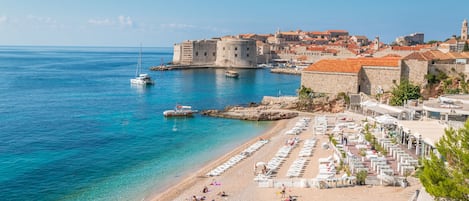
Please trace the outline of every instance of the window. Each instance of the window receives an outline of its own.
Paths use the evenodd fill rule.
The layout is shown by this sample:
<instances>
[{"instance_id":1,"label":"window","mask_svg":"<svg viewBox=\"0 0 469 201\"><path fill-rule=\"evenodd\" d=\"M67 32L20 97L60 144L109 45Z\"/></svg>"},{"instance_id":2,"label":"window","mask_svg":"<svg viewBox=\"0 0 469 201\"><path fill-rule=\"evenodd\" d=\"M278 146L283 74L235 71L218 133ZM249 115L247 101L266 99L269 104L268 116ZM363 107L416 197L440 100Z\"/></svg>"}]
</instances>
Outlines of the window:
<instances>
[{"instance_id":1,"label":"window","mask_svg":"<svg viewBox=\"0 0 469 201\"><path fill-rule=\"evenodd\" d=\"M198 56L198 52L197 51L195 55Z\"/></svg>"},{"instance_id":2,"label":"window","mask_svg":"<svg viewBox=\"0 0 469 201\"><path fill-rule=\"evenodd\" d=\"M392 83L395 84L396 84L396 80L392 80Z\"/></svg>"},{"instance_id":3,"label":"window","mask_svg":"<svg viewBox=\"0 0 469 201\"><path fill-rule=\"evenodd\" d=\"M247 54L247 57L249 57L249 54Z\"/></svg>"},{"instance_id":4,"label":"window","mask_svg":"<svg viewBox=\"0 0 469 201\"><path fill-rule=\"evenodd\" d=\"M239 56L237 55L239 54L235 54L235 57Z\"/></svg>"},{"instance_id":5,"label":"window","mask_svg":"<svg viewBox=\"0 0 469 201\"><path fill-rule=\"evenodd\" d=\"M247 47L247 51L249 51L249 47Z\"/></svg>"},{"instance_id":6,"label":"window","mask_svg":"<svg viewBox=\"0 0 469 201\"><path fill-rule=\"evenodd\" d=\"M204 52L204 56L207 56L207 52Z\"/></svg>"},{"instance_id":7,"label":"window","mask_svg":"<svg viewBox=\"0 0 469 201\"><path fill-rule=\"evenodd\" d=\"M216 56L216 53L214 51L212 55L215 56Z\"/></svg>"},{"instance_id":8,"label":"window","mask_svg":"<svg viewBox=\"0 0 469 201\"><path fill-rule=\"evenodd\" d=\"M223 47L223 50L225 50L225 47Z\"/></svg>"},{"instance_id":9,"label":"window","mask_svg":"<svg viewBox=\"0 0 469 201\"><path fill-rule=\"evenodd\" d=\"M235 47L235 51L239 48Z\"/></svg>"}]
</instances>

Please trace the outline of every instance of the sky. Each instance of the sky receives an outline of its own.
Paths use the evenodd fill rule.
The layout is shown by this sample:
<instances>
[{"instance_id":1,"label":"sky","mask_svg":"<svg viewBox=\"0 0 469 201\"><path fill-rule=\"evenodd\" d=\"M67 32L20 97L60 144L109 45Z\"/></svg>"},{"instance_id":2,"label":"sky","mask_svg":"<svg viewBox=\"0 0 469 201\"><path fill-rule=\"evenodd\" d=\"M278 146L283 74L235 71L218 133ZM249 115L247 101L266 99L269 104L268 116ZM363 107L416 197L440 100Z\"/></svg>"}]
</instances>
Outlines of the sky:
<instances>
[{"instance_id":1,"label":"sky","mask_svg":"<svg viewBox=\"0 0 469 201\"><path fill-rule=\"evenodd\" d=\"M424 32L426 41L433 40L444 40L454 35L459 35L462 21L469 18L469 0L448 0L444 1L434 0L419 1L401 0L342 0L326 1L302 0L163 0L0 0L0 45L36 45L59 46L119 46L132 47L141 45L151 47L170 47L174 44L187 40L207 39L215 37L245 33L274 33L278 30L285 31L295 30L312 31L322 31L334 29L347 30L350 35L364 35L371 39L378 35L384 43L390 43L397 37L417 32Z\"/></svg>"}]
</instances>

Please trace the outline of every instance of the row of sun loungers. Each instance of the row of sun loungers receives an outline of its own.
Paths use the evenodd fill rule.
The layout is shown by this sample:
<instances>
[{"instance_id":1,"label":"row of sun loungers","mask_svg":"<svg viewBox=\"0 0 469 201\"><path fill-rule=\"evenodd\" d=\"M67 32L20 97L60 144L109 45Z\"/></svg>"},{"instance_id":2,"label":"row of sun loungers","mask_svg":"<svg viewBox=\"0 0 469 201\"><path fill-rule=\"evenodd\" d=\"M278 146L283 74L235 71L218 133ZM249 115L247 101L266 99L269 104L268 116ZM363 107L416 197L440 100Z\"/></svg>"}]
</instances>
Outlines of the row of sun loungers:
<instances>
[{"instance_id":1,"label":"row of sun loungers","mask_svg":"<svg viewBox=\"0 0 469 201\"><path fill-rule=\"evenodd\" d=\"M253 153L259 149L269 141L267 140L260 140L244 150L239 154L230 158L229 160L222 164L217 167L206 174L208 176L218 176L220 175L227 170L235 165L239 162Z\"/></svg>"},{"instance_id":2,"label":"row of sun loungers","mask_svg":"<svg viewBox=\"0 0 469 201\"><path fill-rule=\"evenodd\" d=\"M332 156L330 156L326 158L320 158L318 159L319 165L319 172L317 176L316 175L316 179L325 179L334 178L336 173L335 165L334 164L334 160Z\"/></svg>"},{"instance_id":3,"label":"row of sun loungers","mask_svg":"<svg viewBox=\"0 0 469 201\"><path fill-rule=\"evenodd\" d=\"M350 169L352 174L355 174L361 171L364 171L369 172L368 166L367 168L364 163L358 157L354 156L353 156L349 158L349 163L348 161L349 167Z\"/></svg>"},{"instance_id":4,"label":"row of sun loungers","mask_svg":"<svg viewBox=\"0 0 469 201\"><path fill-rule=\"evenodd\" d=\"M318 139L306 139L304 143L303 148L300 150L299 157L307 157L312 156L313 152L313 148L316 146L317 140Z\"/></svg>"},{"instance_id":5,"label":"row of sun loungers","mask_svg":"<svg viewBox=\"0 0 469 201\"><path fill-rule=\"evenodd\" d=\"M267 163L267 167L269 170L276 171L285 160L288 156L293 148L292 146L287 145L282 147L281 147L273 158Z\"/></svg>"},{"instance_id":6,"label":"row of sun loungers","mask_svg":"<svg viewBox=\"0 0 469 201\"><path fill-rule=\"evenodd\" d=\"M313 153L313 149L316 145L317 141L317 139L306 139L303 146L299 153L299 158L292 163L294 164L292 164L287 172L287 177L299 177L304 171L305 166L308 161L305 157L310 157Z\"/></svg>"},{"instance_id":7,"label":"row of sun loungers","mask_svg":"<svg viewBox=\"0 0 469 201\"><path fill-rule=\"evenodd\" d=\"M345 173L342 177L338 178L332 177L334 178L316 178L312 179L312 184L311 186L322 189L324 188L341 187L346 187L355 185L357 181L357 178L354 176L347 176Z\"/></svg>"},{"instance_id":8,"label":"row of sun loungers","mask_svg":"<svg viewBox=\"0 0 469 201\"><path fill-rule=\"evenodd\" d=\"M290 135L297 135L301 133L302 131L306 130L309 125L309 122L312 120L309 118L301 118L295 125L294 127L286 132L285 133L285 134Z\"/></svg>"},{"instance_id":9,"label":"row of sun loungers","mask_svg":"<svg viewBox=\"0 0 469 201\"><path fill-rule=\"evenodd\" d=\"M317 134L325 134L327 130L327 127L328 125L326 116L316 116L314 122L314 133Z\"/></svg>"},{"instance_id":10,"label":"row of sun loungers","mask_svg":"<svg viewBox=\"0 0 469 201\"><path fill-rule=\"evenodd\" d=\"M293 163L288 170L286 176L289 177L299 177L304 171L305 166L307 162L307 159L302 157L294 161Z\"/></svg>"},{"instance_id":11,"label":"row of sun loungers","mask_svg":"<svg viewBox=\"0 0 469 201\"><path fill-rule=\"evenodd\" d=\"M398 175L404 176L409 173L414 171L416 166L418 165L418 160L415 159L403 150L402 149L399 145L393 144L390 139L379 139L379 143L386 149L387 149L389 154L398 162L396 171L400 174Z\"/></svg>"}]
</instances>

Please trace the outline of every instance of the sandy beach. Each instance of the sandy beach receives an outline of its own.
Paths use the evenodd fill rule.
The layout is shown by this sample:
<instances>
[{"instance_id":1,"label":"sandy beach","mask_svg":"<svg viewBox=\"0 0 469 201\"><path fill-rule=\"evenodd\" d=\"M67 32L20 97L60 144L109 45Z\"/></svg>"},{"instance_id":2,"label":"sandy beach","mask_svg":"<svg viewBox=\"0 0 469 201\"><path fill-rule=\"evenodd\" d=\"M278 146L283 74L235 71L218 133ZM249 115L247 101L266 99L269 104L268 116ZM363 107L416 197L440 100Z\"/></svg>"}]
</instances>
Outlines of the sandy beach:
<instances>
[{"instance_id":1,"label":"sandy beach","mask_svg":"<svg viewBox=\"0 0 469 201\"><path fill-rule=\"evenodd\" d=\"M329 141L327 135L313 135L312 122L309 127L299 135L286 135L285 132L295 126L300 118L305 117L314 118L312 114L302 113L299 117L287 120L282 120L278 121L261 136L253 139L220 158L215 160L179 183L150 199L160 201L172 200L179 201L192 200L193 196L200 197L205 196L207 200L234 200L247 201L254 200L258 201L269 200L285 200L280 193L280 188L264 188L258 187L258 183L254 179L254 167L257 162L267 162L273 158L279 149L284 145L286 141L297 136L300 140L297 146L294 147L289 155L279 168L277 172L274 176L275 179L286 180L290 179L286 175L291 164L296 160L305 140L314 138L318 139L317 146L314 148L312 156L307 157L307 161L306 166L300 178L310 179L315 177L319 171L319 167L318 159L327 157L333 154L333 149L323 149L320 145ZM299 188L287 187L286 192L287 195L297 196L298 200L369 200L392 201L409 200L415 191L421 187L416 179L410 177L411 186L406 188L398 187L374 186L369 185L337 188L319 189L314 187L306 188ZM260 138L270 140L264 146L223 173L219 176L210 177L205 175L211 170L228 160L259 140ZM220 192L224 192L228 195L223 197L216 194ZM203 193L202 190L206 186L210 192ZM215 181L218 185L209 185Z\"/></svg>"}]
</instances>

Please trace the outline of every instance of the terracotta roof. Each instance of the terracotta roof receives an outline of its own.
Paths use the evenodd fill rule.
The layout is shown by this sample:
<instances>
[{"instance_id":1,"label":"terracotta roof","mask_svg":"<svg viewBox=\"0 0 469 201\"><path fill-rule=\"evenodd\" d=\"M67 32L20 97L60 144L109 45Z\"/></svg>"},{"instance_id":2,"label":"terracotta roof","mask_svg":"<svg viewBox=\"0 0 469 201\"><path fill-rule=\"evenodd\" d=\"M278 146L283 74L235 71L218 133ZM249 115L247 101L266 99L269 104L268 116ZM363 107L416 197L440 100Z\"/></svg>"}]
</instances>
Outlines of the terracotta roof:
<instances>
[{"instance_id":1,"label":"terracotta roof","mask_svg":"<svg viewBox=\"0 0 469 201\"><path fill-rule=\"evenodd\" d=\"M430 58L426 57L423 53L419 52L414 52L410 54L403 58L403 60L415 60L426 61L431 60Z\"/></svg>"},{"instance_id":2,"label":"terracotta roof","mask_svg":"<svg viewBox=\"0 0 469 201\"><path fill-rule=\"evenodd\" d=\"M381 58L395 57L400 58L403 56L396 54L388 54L384 56Z\"/></svg>"},{"instance_id":3,"label":"terracotta roof","mask_svg":"<svg viewBox=\"0 0 469 201\"><path fill-rule=\"evenodd\" d=\"M354 37L357 39L367 40L368 38L365 36L355 35Z\"/></svg>"},{"instance_id":4,"label":"terracotta roof","mask_svg":"<svg viewBox=\"0 0 469 201\"><path fill-rule=\"evenodd\" d=\"M315 35L330 35L330 33L328 32L312 31L314 32L310 32L310 34Z\"/></svg>"},{"instance_id":5,"label":"terracotta roof","mask_svg":"<svg viewBox=\"0 0 469 201\"><path fill-rule=\"evenodd\" d=\"M411 60L411 59L427 61L434 60L442 60L463 59L469 59L469 53L467 52L457 53L459 52L454 52L444 53L438 50L429 50L431 51L421 52L415 52L403 58L405 60Z\"/></svg>"},{"instance_id":6,"label":"terracotta roof","mask_svg":"<svg viewBox=\"0 0 469 201\"><path fill-rule=\"evenodd\" d=\"M458 41L454 38L452 38L446 41L445 42L445 43L452 44L456 44L457 42Z\"/></svg>"},{"instance_id":7,"label":"terracotta roof","mask_svg":"<svg viewBox=\"0 0 469 201\"><path fill-rule=\"evenodd\" d=\"M290 31L292 32L280 32L280 34L285 35L299 35L299 33L298 32L294 32Z\"/></svg>"},{"instance_id":8,"label":"terracotta roof","mask_svg":"<svg viewBox=\"0 0 469 201\"><path fill-rule=\"evenodd\" d=\"M344 30L327 30L327 32L332 33L330 32L339 33L348 33L348 31Z\"/></svg>"},{"instance_id":9,"label":"terracotta roof","mask_svg":"<svg viewBox=\"0 0 469 201\"><path fill-rule=\"evenodd\" d=\"M422 49L424 47L416 46L392 46L392 50L399 51L418 51Z\"/></svg>"},{"instance_id":10,"label":"terracotta roof","mask_svg":"<svg viewBox=\"0 0 469 201\"><path fill-rule=\"evenodd\" d=\"M311 46L307 47L307 50L310 51L325 51L326 49L326 47L322 46Z\"/></svg>"},{"instance_id":11,"label":"terracotta roof","mask_svg":"<svg viewBox=\"0 0 469 201\"><path fill-rule=\"evenodd\" d=\"M321 60L313 64L306 68L305 71L324 72L352 73L358 73L363 66L374 66L378 67L382 66L391 67L399 67L400 58L392 57L386 58L360 58L338 59L329 59Z\"/></svg>"},{"instance_id":12,"label":"terracotta roof","mask_svg":"<svg viewBox=\"0 0 469 201\"><path fill-rule=\"evenodd\" d=\"M340 51L333 49L327 49L323 52L328 53L336 54Z\"/></svg>"}]
</instances>

